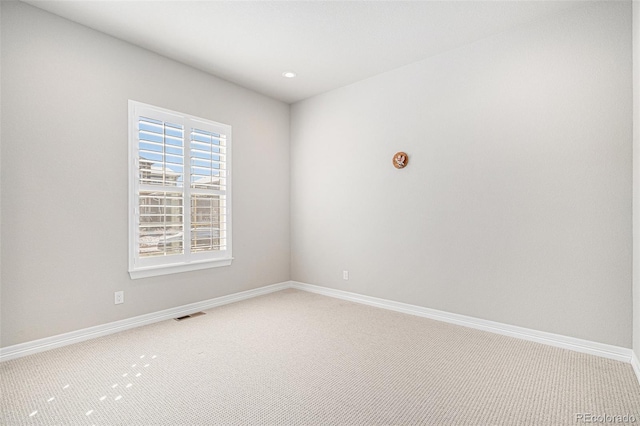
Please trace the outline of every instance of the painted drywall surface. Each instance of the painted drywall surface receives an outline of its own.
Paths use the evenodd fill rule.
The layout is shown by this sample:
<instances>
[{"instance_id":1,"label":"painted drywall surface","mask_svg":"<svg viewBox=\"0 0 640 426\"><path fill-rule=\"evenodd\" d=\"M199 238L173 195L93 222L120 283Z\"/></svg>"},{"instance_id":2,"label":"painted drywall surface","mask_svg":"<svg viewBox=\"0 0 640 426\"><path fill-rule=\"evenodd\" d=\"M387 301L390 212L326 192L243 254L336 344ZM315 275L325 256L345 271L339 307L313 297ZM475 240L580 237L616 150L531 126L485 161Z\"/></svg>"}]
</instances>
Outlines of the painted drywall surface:
<instances>
[{"instance_id":1,"label":"painted drywall surface","mask_svg":"<svg viewBox=\"0 0 640 426\"><path fill-rule=\"evenodd\" d=\"M589 4L588 6L532 24L292 105L291 118L291 160L292 280L315 284L598 342L630 348L632 343L632 176L631 3ZM406 151L411 159L403 171L391 166L394 152ZM350 271L349 281L342 280L342 270Z\"/></svg>"},{"instance_id":2,"label":"painted drywall surface","mask_svg":"<svg viewBox=\"0 0 640 426\"><path fill-rule=\"evenodd\" d=\"M2 2L2 206L2 347L288 280L290 275L289 225L289 106L27 5ZM233 126L233 189L234 259L233 266L131 281L127 272L128 252L127 138L128 98L229 124ZM125 304L115 306L113 302L115 290L125 290Z\"/></svg>"},{"instance_id":3,"label":"painted drywall surface","mask_svg":"<svg viewBox=\"0 0 640 426\"><path fill-rule=\"evenodd\" d=\"M2 167L1 155L2 149L2 103L0 102L0 225L2 222L2 185L1 185ZM0 254L0 329L1 331L2 324L2 293L1 288L2 266L2 258ZM0 53L0 81L1 83L2 77L2 56ZM2 235L0 231L0 252L1 254L2 248ZM2 45L2 31L0 31L0 50ZM0 23L2 19L2 7L0 7ZM0 83L0 99L2 99L2 88ZM1 336L0 341L1 343ZM1 232L1 226L0 229Z\"/></svg>"},{"instance_id":4,"label":"painted drywall surface","mask_svg":"<svg viewBox=\"0 0 640 426\"><path fill-rule=\"evenodd\" d=\"M633 349L637 357L640 353L640 2L635 0L632 2L633 24L633 39L632 43L633 47Z\"/></svg>"}]
</instances>

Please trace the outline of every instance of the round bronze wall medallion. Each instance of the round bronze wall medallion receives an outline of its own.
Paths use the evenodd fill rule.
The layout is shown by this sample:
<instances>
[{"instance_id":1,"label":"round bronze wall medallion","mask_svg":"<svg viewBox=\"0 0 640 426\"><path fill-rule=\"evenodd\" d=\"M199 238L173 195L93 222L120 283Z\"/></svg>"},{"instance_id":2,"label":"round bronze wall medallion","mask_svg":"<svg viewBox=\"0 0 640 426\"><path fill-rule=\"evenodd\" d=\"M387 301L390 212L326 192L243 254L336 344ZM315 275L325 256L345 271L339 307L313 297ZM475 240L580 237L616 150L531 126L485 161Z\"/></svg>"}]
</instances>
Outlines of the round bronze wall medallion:
<instances>
[{"instance_id":1,"label":"round bronze wall medallion","mask_svg":"<svg viewBox=\"0 0 640 426\"><path fill-rule=\"evenodd\" d=\"M400 169L405 168L408 163L408 155L404 152L398 152L394 155L393 160L393 164L395 168Z\"/></svg>"}]
</instances>

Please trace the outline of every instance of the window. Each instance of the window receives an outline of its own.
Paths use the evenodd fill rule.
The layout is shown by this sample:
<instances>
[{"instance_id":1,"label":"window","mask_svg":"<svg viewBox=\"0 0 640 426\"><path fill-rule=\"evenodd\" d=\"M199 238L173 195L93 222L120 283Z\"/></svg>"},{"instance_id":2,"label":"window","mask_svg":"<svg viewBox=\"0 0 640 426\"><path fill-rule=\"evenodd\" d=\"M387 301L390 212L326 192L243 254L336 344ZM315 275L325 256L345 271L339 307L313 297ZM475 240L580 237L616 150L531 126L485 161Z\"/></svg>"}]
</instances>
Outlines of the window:
<instances>
[{"instance_id":1,"label":"window","mask_svg":"<svg viewBox=\"0 0 640 426\"><path fill-rule=\"evenodd\" d=\"M227 265L231 264L231 126L129 100L130 183L129 272L132 279Z\"/></svg>"}]
</instances>

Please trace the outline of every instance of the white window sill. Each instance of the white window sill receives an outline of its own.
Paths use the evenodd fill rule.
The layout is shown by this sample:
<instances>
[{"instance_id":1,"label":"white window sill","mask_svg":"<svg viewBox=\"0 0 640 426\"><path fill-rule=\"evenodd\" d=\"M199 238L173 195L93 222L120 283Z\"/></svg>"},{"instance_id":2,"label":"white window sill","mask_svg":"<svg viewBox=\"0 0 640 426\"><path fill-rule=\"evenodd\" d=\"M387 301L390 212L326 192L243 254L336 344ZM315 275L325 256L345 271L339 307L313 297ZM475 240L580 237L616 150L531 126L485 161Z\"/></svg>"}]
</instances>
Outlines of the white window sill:
<instances>
[{"instance_id":1,"label":"white window sill","mask_svg":"<svg viewBox=\"0 0 640 426\"><path fill-rule=\"evenodd\" d=\"M233 258L226 258L222 259L219 259L188 263L189 264L183 264L163 265L137 269L129 272L131 279L136 279L157 276L192 271L231 265Z\"/></svg>"}]
</instances>

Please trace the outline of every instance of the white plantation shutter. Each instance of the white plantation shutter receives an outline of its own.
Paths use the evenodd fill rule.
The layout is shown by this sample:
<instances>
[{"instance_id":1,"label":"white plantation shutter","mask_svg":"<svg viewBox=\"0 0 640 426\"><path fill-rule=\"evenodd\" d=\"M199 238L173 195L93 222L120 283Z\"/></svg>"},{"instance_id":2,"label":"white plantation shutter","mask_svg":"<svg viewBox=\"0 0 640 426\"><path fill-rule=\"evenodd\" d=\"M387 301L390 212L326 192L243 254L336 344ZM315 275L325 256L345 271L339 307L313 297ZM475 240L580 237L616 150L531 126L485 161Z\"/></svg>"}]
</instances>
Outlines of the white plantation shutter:
<instances>
[{"instance_id":1,"label":"white plantation shutter","mask_svg":"<svg viewBox=\"0 0 640 426\"><path fill-rule=\"evenodd\" d=\"M191 249L196 252L207 251L223 251L227 249L227 201L226 197L227 177L227 135L192 127L190 137L190 165L191 199Z\"/></svg>"},{"instance_id":2,"label":"white plantation shutter","mask_svg":"<svg viewBox=\"0 0 640 426\"><path fill-rule=\"evenodd\" d=\"M130 100L130 199L132 214L130 222L130 275L135 278L231 264L230 167L231 130L230 126L135 102Z\"/></svg>"},{"instance_id":3,"label":"white plantation shutter","mask_svg":"<svg viewBox=\"0 0 640 426\"><path fill-rule=\"evenodd\" d=\"M147 117L138 117L137 122L138 155L137 160L139 177L138 196L139 217L138 224L138 257L145 257L182 254L184 251L182 238L184 229L184 196L182 188L184 180L184 130L182 125Z\"/></svg>"}]
</instances>

